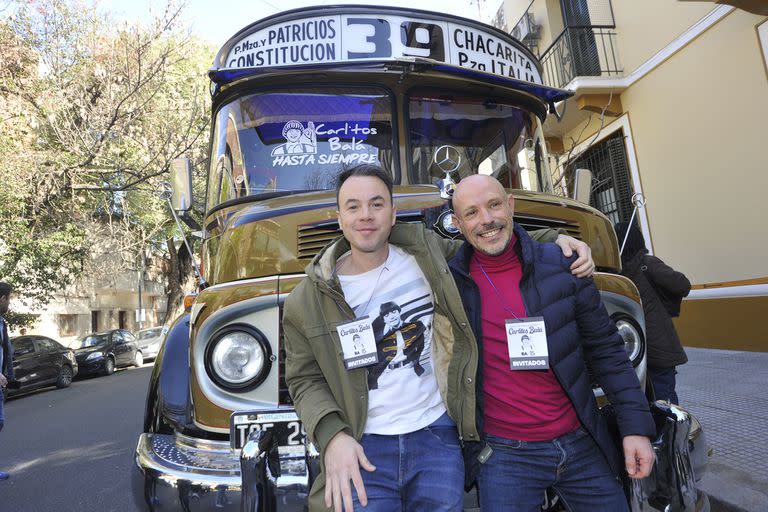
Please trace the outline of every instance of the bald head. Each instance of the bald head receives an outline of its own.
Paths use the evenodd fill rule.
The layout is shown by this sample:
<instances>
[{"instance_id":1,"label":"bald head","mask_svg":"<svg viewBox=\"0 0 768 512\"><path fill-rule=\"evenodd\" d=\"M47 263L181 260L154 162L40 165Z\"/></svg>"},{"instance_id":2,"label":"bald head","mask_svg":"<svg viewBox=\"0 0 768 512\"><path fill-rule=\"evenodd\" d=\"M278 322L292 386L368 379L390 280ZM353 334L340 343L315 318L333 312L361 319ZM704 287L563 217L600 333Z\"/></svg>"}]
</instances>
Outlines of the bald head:
<instances>
[{"instance_id":1,"label":"bald head","mask_svg":"<svg viewBox=\"0 0 768 512\"><path fill-rule=\"evenodd\" d=\"M479 190L494 190L501 195L506 197L506 192L500 182L496 179L490 176L483 174L474 174L464 178L456 185L452 200L455 212L457 209L457 201L461 201L464 196L471 197Z\"/></svg>"},{"instance_id":2,"label":"bald head","mask_svg":"<svg viewBox=\"0 0 768 512\"><path fill-rule=\"evenodd\" d=\"M453 197L454 225L459 228L464 237L475 249L492 256L501 254L506 248L512 237L514 198L506 192L498 180L487 175L478 174L463 178L456 186Z\"/></svg>"}]
</instances>

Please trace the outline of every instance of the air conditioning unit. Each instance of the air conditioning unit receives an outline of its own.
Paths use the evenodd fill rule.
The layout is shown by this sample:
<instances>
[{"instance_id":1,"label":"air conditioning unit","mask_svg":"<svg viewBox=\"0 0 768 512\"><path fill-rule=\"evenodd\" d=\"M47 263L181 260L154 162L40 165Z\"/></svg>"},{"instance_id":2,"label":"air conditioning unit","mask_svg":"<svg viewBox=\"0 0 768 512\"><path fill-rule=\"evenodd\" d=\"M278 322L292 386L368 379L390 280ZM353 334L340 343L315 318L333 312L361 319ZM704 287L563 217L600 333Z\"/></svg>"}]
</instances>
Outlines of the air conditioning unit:
<instances>
[{"instance_id":1,"label":"air conditioning unit","mask_svg":"<svg viewBox=\"0 0 768 512\"><path fill-rule=\"evenodd\" d=\"M524 42L538 38L540 26L535 23L532 13L526 12L513 29L511 35L520 41Z\"/></svg>"}]
</instances>

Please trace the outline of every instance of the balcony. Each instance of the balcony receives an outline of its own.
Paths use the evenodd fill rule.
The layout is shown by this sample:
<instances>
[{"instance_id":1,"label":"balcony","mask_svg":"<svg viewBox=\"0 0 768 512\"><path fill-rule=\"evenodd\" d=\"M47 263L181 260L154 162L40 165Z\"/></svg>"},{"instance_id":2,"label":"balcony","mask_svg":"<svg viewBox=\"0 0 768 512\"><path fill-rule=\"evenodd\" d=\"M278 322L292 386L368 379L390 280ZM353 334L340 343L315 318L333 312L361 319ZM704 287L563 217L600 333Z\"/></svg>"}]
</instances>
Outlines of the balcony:
<instances>
[{"instance_id":1,"label":"balcony","mask_svg":"<svg viewBox=\"0 0 768 512\"><path fill-rule=\"evenodd\" d=\"M585 27L567 27L544 52L541 57L544 84L553 87L562 88L577 76L620 76L624 73L619 64L616 41L616 33L613 27L583 26Z\"/></svg>"},{"instance_id":2,"label":"balcony","mask_svg":"<svg viewBox=\"0 0 768 512\"><path fill-rule=\"evenodd\" d=\"M547 13L543 18L554 36L562 26L562 31L540 55L545 85L562 88L578 76L619 76L624 73L619 63L617 48L617 36L612 4L610 0L562 0L557 11ZM527 10L522 18L531 17Z\"/></svg>"}]
</instances>

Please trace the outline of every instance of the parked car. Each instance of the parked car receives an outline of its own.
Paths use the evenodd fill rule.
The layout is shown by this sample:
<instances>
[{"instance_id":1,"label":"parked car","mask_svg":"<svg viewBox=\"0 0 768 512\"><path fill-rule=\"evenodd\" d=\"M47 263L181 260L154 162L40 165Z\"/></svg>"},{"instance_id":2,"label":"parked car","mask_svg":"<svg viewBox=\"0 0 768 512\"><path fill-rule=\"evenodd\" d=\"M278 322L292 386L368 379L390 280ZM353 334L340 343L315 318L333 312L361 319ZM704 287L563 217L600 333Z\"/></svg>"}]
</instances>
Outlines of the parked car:
<instances>
[{"instance_id":1,"label":"parked car","mask_svg":"<svg viewBox=\"0 0 768 512\"><path fill-rule=\"evenodd\" d=\"M59 388L65 388L70 385L79 368L74 352L53 339L44 336L34 335L26 335L17 337L11 339L14 351L14 358L13 365L16 381L13 386L9 386L8 391L10 395L16 394L38 388L54 385Z\"/></svg>"},{"instance_id":2,"label":"parked car","mask_svg":"<svg viewBox=\"0 0 768 512\"><path fill-rule=\"evenodd\" d=\"M96 374L111 375L116 367L139 366L143 363L143 355L133 334L127 330L117 329L99 333L90 334L80 341L79 347L75 350L75 354L81 374Z\"/></svg>"},{"instance_id":3,"label":"parked car","mask_svg":"<svg viewBox=\"0 0 768 512\"><path fill-rule=\"evenodd\" d=\"M168 330L168 327L159 326L150 328L142 329L134 333L145 361L151 359L155 358L159 350L164 337Z\"/></svg>"}]
</instances>

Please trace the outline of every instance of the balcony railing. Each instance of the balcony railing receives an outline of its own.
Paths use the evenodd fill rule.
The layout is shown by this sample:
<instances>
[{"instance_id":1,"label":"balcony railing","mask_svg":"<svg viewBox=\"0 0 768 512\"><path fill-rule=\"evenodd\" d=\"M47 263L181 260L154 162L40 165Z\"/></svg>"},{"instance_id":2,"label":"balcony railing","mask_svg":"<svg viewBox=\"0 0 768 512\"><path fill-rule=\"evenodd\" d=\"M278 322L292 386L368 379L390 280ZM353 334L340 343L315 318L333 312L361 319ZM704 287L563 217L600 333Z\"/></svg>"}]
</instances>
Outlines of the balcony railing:
<instances>
[{"instance_id":1,"label":"balcony railing","mask_svg":"<svg viewBox=\"0 0 768 512\"><path fill-rule=\"evenodd\" d=\"M616 41L616 33L613 27L583 26L585 27L567 27L542 54L541 61L543 72L543 80L546 85L554 87L563 87L576 77L581 76L612 76L621 75L623 71L619 64Z\"/></svg>"}]
</instances>

